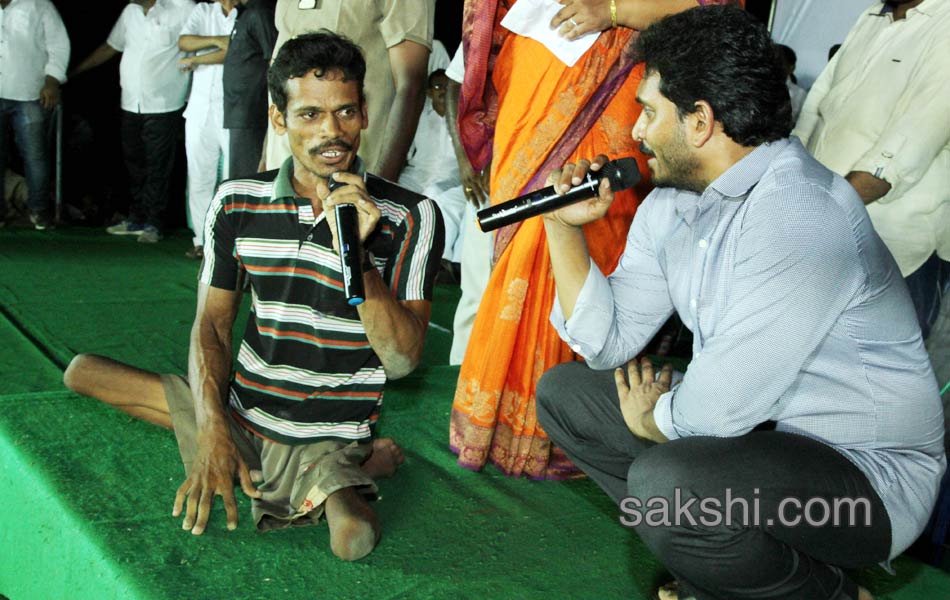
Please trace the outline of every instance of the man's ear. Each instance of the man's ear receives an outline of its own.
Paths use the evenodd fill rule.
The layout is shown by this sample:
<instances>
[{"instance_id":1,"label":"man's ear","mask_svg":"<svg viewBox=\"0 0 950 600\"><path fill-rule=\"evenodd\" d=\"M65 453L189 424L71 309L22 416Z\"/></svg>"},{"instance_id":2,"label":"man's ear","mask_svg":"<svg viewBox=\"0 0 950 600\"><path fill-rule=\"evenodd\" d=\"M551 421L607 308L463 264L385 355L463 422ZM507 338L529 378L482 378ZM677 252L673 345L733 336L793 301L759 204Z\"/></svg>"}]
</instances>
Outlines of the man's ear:
<instances>
[{"instance_id":1,"label":"man's ear","mask_svg":"<svg viewBox=\"0 0 950 600\"><path fill-rule=\"evenodd\" d=\"M694 111L686 117L689 124L687 132L688 140L692 146L699 148L703 147L709 140L715 132L715 115L713 109L709 103L703 99L694 103Z\"/></svg>"},{"instance_id":2,"label":"man's ear","mask_svg":"<svg viewBox=\"0 0 950 600\"><path fill-rule=\"evenodd\" d=\"M268 115L274 130L278 135L283 135L286 131L286 124L284 115L279 110L275 104L270 104L268 111Z\"/></svg>"}]
</instances>

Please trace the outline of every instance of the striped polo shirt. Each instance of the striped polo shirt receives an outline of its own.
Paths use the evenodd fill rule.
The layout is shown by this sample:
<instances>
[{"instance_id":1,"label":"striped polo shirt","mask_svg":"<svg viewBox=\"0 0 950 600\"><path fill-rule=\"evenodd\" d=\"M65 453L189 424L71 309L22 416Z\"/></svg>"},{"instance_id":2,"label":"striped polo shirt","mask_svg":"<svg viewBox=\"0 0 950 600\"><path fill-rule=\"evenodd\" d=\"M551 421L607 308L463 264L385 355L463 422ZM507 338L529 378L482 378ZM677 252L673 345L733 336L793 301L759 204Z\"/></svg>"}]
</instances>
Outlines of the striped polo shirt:
<instances>
[{"instance_id":1,"label":"striped polo shirt","mask_svg":"<svg viewBox=\"0 0 950 600\"><path fill-rule=\"evenodd\" d=\"M332 247L331 231L322 213L315 217L309 199L297 197L292 186L293 162L292 156L278 170L220 184L206 222L205 258L198 279L215 288L237 290L243 275L250 281L252 304L230 388L229 403L234 416L258 435L285 444L299 444L331 439L341 441L365 440L371 437L382 399L386 377L381 361L370 345L356 307L348 305L344 296L340 260ZM364 244L375 266L398 300L432 300L434 280L444 245L442 217L433 201L375 176L365 174L367 189L382 213L376 228Z\"/></svg>"}]
</instances>

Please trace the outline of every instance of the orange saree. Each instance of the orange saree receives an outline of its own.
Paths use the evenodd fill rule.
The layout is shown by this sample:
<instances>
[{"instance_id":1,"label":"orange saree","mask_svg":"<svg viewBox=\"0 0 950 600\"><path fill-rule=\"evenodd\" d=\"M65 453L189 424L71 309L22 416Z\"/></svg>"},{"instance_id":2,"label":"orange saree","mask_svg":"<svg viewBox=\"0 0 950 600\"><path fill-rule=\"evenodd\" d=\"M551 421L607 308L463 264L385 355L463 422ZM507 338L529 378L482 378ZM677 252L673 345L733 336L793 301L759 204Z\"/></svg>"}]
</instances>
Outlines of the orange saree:
<instances>
[{"instance_id":1,"label":"orange saree","mask_svg":"<svg viewBox=\"0 0 950 600\"><path fill-rule=\"evenodd\" d=\"M498 24L514 0L466 0L463 22L466 68L461 97L459 126L464 147L474 167L481 169L491 160L490 200L494 204L544 186L546 175L569 161L604 153L611 159L634 156L645 179L649 179L645 158L632 139L632 128L641 111L634 95L644 73L643 64L634 66L628 51L636 32L622 27L602 32L594 46L572 67L568 68L537 42L508 32ZM581 358L562 342L548 319L556 295L542 220L536 217L495 232L493 270L478 311L460 373L450 421L450 445L462 467L477 470L490 461L508 475L560 480L581 474L550 440L535 419L535 385L543 373L556 364ZM619 259L636 208L649 189L648 182L618 195L605 217L584 227L590 254L603 273L611 273ZM745 3L741 0L697 0L699 4Z\"/></svg>"},{"instance_id":2,"label":"orange saree","mask_svg":"<svg viewBox=\"0 0 950 600\"><path fill-rule=\"evenodd\" d=\"M495 265L476 317L457 387L450 424L450 447L458 454L461 467L478 470L489 460L508 475L560 480L580 473L563 454L553 447L535 417L535 385L544 371L558 363L578 359L548 322L555 292L541 218L534 218L498 232L495 241ZM641 108L634 98L643 73L642 65L618 71L617 65L630 60L623 55L634 31L620 28L604 32L590 51L570 69L536 41L509 33L496 58L491 76L498 100L492 149L491 182L492 204L512 198L527 190L543 187L546 175L565 161L605 154L612 158L636 156L642 173L648 173L645 162L630 134ZM606 217L584 228L593 260L605 274L613 270L622 252L627 231L639 201L648 190L643 187L618 194ZM599 118L584 113L600 101Z\"/></svg>"}]
</instances>

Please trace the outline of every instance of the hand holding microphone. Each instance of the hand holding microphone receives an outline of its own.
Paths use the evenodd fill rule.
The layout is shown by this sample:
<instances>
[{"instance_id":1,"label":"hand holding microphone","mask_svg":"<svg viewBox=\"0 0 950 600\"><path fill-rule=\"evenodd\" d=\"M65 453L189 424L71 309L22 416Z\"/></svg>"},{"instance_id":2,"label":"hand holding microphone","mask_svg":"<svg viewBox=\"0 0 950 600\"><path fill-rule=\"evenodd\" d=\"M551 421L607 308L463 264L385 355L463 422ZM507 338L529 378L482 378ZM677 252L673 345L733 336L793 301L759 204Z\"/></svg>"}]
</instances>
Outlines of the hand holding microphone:
<instances>
[{"instance_id":1,"label":"hand holding microphone","mask_svg":"<svg viewBox=\"0 0 950 600\"><path fill-rule=\"evenodd\" d=\"M362 264L362 243L369 234L374 229L380 214L375 204L369 197L362 179L359 175L337 172L328 177L328 186L330 193L324 201L324 208L336 242L336 249L340 257L344 291L348 304L355 306L361 304L365 299Z\"/></svg>"},{"instance_id":2,"label":"hand holding microphone","mask_svg":"<svg viewBox=\"0 0 950 600\"><path fill-rule=\"evenodd\" d=\"M635 158L623 158L608 162L606 156L600 155L592 162L582 160L576 165L569 163L560 171L551 174L547 181L553 185L485 209L476 213L481 230L487 232L518 222L530 217L557 210L584 200L599 198L594 202L573 207L568 211L571 222L565 222L562 216L557 219L566 225L581 225L603 216L612 201L614 192L631 188L639 182L640 176Z\"/></svg>"}]
</instances>

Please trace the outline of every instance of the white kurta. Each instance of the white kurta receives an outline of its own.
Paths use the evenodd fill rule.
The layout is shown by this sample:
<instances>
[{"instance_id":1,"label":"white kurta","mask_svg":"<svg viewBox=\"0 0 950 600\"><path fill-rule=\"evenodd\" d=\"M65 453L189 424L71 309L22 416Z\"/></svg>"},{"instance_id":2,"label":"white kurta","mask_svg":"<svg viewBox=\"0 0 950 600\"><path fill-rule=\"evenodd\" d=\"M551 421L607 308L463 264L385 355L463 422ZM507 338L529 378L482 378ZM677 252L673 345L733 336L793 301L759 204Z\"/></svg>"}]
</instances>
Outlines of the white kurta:
<instances>
[{"instance_id":1,"label":"white kurta","mask_svg":"<svg viewBox=\"0 0 950 600\"><path fill-rule=\"evenodd\" d=\"M196 247L203 244L206 215L218 183L227 176L229 141L228 130L223 127L223 64L206 64L195 67L187 108L184 112L185 123L185 141L188 171L188 212L190 224L194 233L193 242ZM226 16L219 2L197 4L181 30L180 35L209 36L230 36L238 12L234 8ZM196 54L206 54L216 50L206 49Z\"/></svg>"},{"instance_id":2,"label":"white kurta","mask_svg":"<svg viewBox=\"0 0 950 600\"><path fill-rule=\"evenodd\" d=\"M794 132L821 163L842 176L852 171L865 171L887 181L892 187L888 194L867 206L874 227L894 256L904 277L916 271L935 251L943 260L950 260L950 80L947 76L950 63L950 3L945 0L927 0L908 11L906 18L895 22L890 13L882 13L883 3L878 2L864 12L838 52L811 89Z\"/></svg>"}]
</instances>

